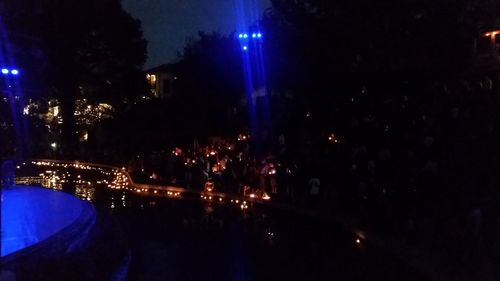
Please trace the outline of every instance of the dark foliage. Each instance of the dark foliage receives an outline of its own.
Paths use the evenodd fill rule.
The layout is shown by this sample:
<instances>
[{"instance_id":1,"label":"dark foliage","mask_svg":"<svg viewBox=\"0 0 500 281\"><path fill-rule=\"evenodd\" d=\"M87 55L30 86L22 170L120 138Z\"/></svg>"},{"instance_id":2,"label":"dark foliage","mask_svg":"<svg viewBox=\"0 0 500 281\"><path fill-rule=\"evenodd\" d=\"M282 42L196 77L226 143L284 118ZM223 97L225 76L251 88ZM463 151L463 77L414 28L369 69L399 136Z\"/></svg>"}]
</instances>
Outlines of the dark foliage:
<instances>
[{"instance_id":1,"label":"dark foliage","mask_svg":"<svg viewBox=\"0 0 500 281\"><path fill-rule=\"evenodd\" d=\"M32 77L36 76L40 85L37 90L41 96L58 98L61 103L64 121L63 132L63 151L70 156L75 152L76 139L74 111L76 98L86 98L93 101L105 101L120 104L124 98L136 96L144 92L146 84L140 70L146 58L146 42L143 38L140 23L123 10L120 1L115 0L95 1L39 1L23 0L21 1L9 1L4 5L2 13L5 20L8 32L18 50L30 50L18 52L21 65ZM16 38L30 37L29 46Z\"/></svg>"}]
</instances>

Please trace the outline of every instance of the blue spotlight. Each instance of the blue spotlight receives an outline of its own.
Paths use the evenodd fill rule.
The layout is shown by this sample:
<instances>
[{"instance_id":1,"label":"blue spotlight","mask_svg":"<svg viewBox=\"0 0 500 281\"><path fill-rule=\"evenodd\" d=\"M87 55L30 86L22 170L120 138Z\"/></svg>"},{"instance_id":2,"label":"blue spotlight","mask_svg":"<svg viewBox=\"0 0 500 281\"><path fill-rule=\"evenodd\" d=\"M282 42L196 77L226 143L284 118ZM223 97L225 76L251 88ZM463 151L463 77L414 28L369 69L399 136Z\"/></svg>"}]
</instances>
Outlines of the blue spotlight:
<instances>
[{"instance_id":1,"label":"blue spotlight","mask_svg":"<svg viewBox=\"0 0 500 281\"><path fill-rule=\"evenodd\" d=\"M254 33L252 34L252 38L256 38L257 35Z\"/></svg>"},{"instance_id":2,"label":"blue spotlight","mask_svg":"<svg viewBox=\"0 0 500 281\"><path fill-rule=\"evenodd\" d=\"M259 32L257 35L258 38L261 38L262 36L261 32L260 34Z\"/></svg>"},{"instance_id":3,"label":"blue spotlight","mask_svg":"<svg viewBox=\"0 0 500 281\"><path fill-rule=\"evenodd\" d=\"M248 50L248 46L243 46L243 50L246 51Z\"/></svg>"},{"instance_id":4,"label":"blue spotlight","mask_svg":"<svg viewBox=\"0 0 500 281\"><path fill-rule=\"evenodd\" d=\"M13 69L9 72L13 75L18 75L19 74L19 70L15 69Z\"/></svg>"},{"instance_id":5,"label":"blue spotlight","mask_svg":"<svg viewBox=\"0 0 500 281\"><path fill-rule=\"evenodd\" d=\"M248 38L248 34L245 33L243 36L244 38Z\"/></svg>"},{"instance_id":6,"label":"blue spotlight","mask_svg":"<svg viewBox=\"0 0 500 281\"><path fill-rule=\"evenodd\" d=\"M5 68L2 68L1 71L1 73L5 75L9 74L9 70Z\"/></svg>"}]
</instances>

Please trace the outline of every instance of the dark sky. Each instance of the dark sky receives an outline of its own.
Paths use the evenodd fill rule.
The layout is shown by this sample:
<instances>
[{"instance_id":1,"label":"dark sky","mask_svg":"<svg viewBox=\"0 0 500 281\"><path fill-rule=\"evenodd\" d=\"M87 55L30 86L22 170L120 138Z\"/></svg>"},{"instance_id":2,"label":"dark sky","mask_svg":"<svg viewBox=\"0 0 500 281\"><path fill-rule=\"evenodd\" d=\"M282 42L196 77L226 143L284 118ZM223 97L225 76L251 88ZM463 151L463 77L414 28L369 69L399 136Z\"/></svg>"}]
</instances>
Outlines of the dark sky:
<instances>
[{"instance_id":1,"label":"dark sky","mask_svg":"<svg viewBox=\"0 0 500 281\"><path fill-rule=\"evenodd\" d=\"M141 20L145 37L149 41L148 52L149 58L144 68L174 61L177 57L177 52L182 50L188 37L196 35L198 31L218 31L224 33L229 33L249 25L261 16L264 10L270 6L269 0L123 0L124 7L135 17ZM239 16L239 10L243 11L244 16Z\"/></svg>"}]
</instances>

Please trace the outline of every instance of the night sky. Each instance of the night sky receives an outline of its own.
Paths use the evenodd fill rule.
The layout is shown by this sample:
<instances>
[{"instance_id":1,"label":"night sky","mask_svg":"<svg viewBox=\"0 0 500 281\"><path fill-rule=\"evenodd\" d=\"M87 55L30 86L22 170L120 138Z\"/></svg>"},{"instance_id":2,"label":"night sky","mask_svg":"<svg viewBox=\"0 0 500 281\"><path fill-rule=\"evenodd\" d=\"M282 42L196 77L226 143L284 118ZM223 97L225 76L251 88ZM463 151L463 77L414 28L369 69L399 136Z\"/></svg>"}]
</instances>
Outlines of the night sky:
<instances>
[{"instance_id":1,"label":"night sky","mask_svg":"<svg viewBox=\"0 0 500 281\"><path fill-rule=\"evenodd\" d=\"M144 68L152 67L164 63L174 62L177 58L177 52L182 50L188 38L197 34L200 30L209 32L216 31L223 33L229 33L249 25L261 16L265 9L270 6L269 0L123 0L124 7L135 17L141 20L145 37L148 41L148 60ZM238 7L242 5L244 16L239 16Z\"/></svg>"}]
</instances>

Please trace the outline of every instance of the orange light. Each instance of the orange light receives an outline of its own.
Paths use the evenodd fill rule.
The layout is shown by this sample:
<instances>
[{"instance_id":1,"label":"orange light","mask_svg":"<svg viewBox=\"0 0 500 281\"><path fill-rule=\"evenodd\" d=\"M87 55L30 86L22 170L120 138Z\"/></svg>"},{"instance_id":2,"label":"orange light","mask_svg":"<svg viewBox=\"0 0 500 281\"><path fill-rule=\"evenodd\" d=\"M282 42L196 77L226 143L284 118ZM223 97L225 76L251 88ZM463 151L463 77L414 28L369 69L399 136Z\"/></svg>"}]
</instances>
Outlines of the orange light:
<instances>
[{"instance_id":1,"label":"orange light","mask_svg":"<svg viewBox=\"0 0 500 281\"><path fill-rule=\"evenodd\" d=\"M485 33L484 36L488 37L491 36L497 36L495 35L500 34L500 30L495 30L497 31L493 31Z\"/></svg>"}]
</instances>

